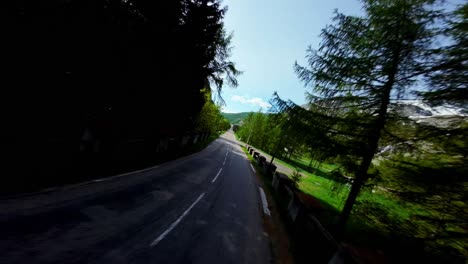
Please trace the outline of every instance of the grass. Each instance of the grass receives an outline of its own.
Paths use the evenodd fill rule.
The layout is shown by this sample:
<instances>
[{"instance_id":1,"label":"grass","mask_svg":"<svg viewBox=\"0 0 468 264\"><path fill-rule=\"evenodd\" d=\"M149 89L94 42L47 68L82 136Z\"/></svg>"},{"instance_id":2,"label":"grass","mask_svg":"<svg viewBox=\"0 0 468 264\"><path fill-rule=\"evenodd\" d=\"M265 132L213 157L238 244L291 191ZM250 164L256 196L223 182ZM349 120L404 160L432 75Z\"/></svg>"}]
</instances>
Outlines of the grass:
<instances>
[{"instance_id":1,"label":"grass","mask_svg":"<svg viewBox=\"0 0 468 264\"><path fill-rule=\"evenodd\" d=\"M303 176L302 180L299 185L300 190L307 194L311 195L325 203L336 210L341 211L344 201L347 196L348 192L349 192L347 188L341 188L335 191L332 191L332 188L337 185L334 181L311 174L310 173L302 172Z\"/></svg>"},{"instance_id":2,"label":"grass","mask_svg":"<svg viewBox=\"0 0 468 264\"><path fill-rule=\"evenodd\" d=\"M331 192L332 187L336 185L335 181L324 177L318 176L298 166L294 166L276 157L274 162L292 170L293 171L298 170L303 176L302 180L299 184L299 189L305 193L314 197L322 201L326 207L330 207L336 210L341 211L342 206L347 195L349 191L342 188L335 192ZM321 163L320 169L333 170L339 166L333 164ZM308 166L310 160L301 157L300 161L303 165ZM253 161L248 152L242 147L251 161ZM269 153L265 151L257 148L256 149L268 154ZM237 139L237 134L235 134L235 135ZM252 162L255 164L257 162Z\"/></svg>"},{"instance_id":3,"label":"grass","mask_svg":"<svg viewBox=\"0 0 468 264\"><path fill-rule=\"evenodd\" d=\"M305 157L294 158L289 160L284 160L275 156L275 162L281 165L294 171L298 170L301 173L307 175L313 175L311 171L314 171L314 176L329 177L329 172L339 168L339 165L335 164L325 163L324 162L320 163L318 167L313 166L318 163L316 160L312 160ZM255 148L264 153L269 153L261 149ZM312 164L311 168L308 164ZM312 163L309 162L312 161Z\"/></svg>"},{"instance_id":4,"label":"grass","mask_svg":"<svg viewBox=\"0 0 468 264\"><path fill-rule=\"evenodd\" d=\"M350 185L341 184L329 179L325 178L306 172L302 172L304 176L299 186L301 191L317 198L339 212L342 210L345 200L348 196ZM363 204L372 204L381 208L388 212L395 217L401 220L409 220L414 212L423 210L423 208L413 203L404 203L396 199L392 199L389 195L382 191L375 191L364 189L358 197L358 203Z\"/></svg>"},{"instance_id":5,"label":"grass","mask_svg":"<svg viewBox=\"0 0 468 264\"><path fill-rule=\"evenodd\" d=\"M423 220L418 220L417 216L423 216L434 217L438 212L427 208L423 205L415 202L405 202L386 190L375 187L364 187L361 191L353 210L344 239L348 242L357 245L384 250L397 262L403 261L407 263L413 262L442 263L459 263L459 253L464 251L466 255L467 250L463 248L467 240L462 238L450 243L451 250L457 247L458 253L446 252L443 248L448 248L447 244L439 244L438 240L431 242L430 234L434 233L434 225ZM332 227L341 211L348 194L350 185L334 181L330 174L331 170L338 168L338 165L322 163L319 170L315 170L313 174L307 170L310 160L301 156L291 161L287 161L276 158L275 162L293 171L298 170L303 176L302 180L299 185L301 191L318 199L328 210L317 217L325 227ZM442 247L438 252L433 250Z\"/></svg>"},{"instance_id":6,"label":"grass","mask_svg":"<svg viewBox=\"0 0 468 264\"><path fill-rule=\"evenodd\" d=\"M350 185L338 183L332 179L323 176L323 174L319 176L301 168L292 165L280 159L275 158L275 162L294 171L294 170L298 170L303 176L302 180L299 185L300 190L309 195L321 200L325 207L333 208L339 212L341 211L349 192ZM363 203L371 203L379 206L394 215L403 220L409 220L413 212L424 210L424 209L416 204L403 203L387 195L382 191L375 191L373 194L372 190L368 190L364 189L358 197L358 202ZM330 171L339 167L334 164L321 163L320 169ZM307 166L311 160L303 157L295 160ZM265 153L267 152L260 150Z\"/></svg>"},{"instance_id":7,"label":"grass","mask_svg":"<svg viewBox=\"0 0 468 264\"><path fill-rule=\"evenodd\" d=\"M275 157L275 162L294 171L298 170L303 176L302 180L299 185L300 190L309 195L321 200L325 207L333 208L335 210L339 213L341 211L349 192L350 185L338 183L332 179L325 177L322 173L338 168L339 166L335 164L321 163L320 168L322 172L318 171L321 175L314 174L300 167L294 166L285 161ZM398 200L394 199L381 190L370 190L364 189L358 197L358 202L362 204L369 203L373 204L375 206L379 206L389 212L389 214L402 220L409 220L411 216L414 212L424 213L424 208L415 204L407 203L403 203ZM299 163L305 166L309 165L310 159L303 157L294 160ZM268 153L260 149L261 152Z\"/></svg>"},{"instance_id":8,"label":"grass","mask_svg":"<svg viewBox=\"0 0 468 264\"><path fill-rule=\"evenodd\" d=\"M297 157L299 158L294 158L291 160L303 166L308 167L310 163L311 165L318 163L318 161L316 160L312 160L305 157ZM329 172L339 167L338 165L334 164L324 163L320 163L320 167L319 169L325 170Z\"/></svg>"},{"instance_id":9,"label":"grass","mask_svg":"<svg viewBox=\"0 0 468 264\"><path fill-rule=\"evenodd\" d=\"M397 263L461 263L458 253L445 254L443 250L438 252L428 249L427 234L432 233L433 226L423 221L414 221L414 215L424 215L428 216L432 213L422 206L416 203L404 202L386 191L377 188L373 189L367 187L362 190L353 209L343 241L352 245L384 251L386 257ZM299 169L303 177L298 188L303 192L314 197L320 201L326 210L316 215L320 222L327 228L333 229L349 192L350 185L336 182L332 179L318 175ZM275 159L278 163L295 171L296 167L283 161ZM287 201L276 200L280 208L287 206ZM251 156L247 155L256 168L259 169ZM272 183L268 178L262 177L265 183ZM464 252L464 248L459 248L458 252ZM463 245L464 241L460 239L459 244ZM288 221L287 217L283 218ZM270 192L274 195L270 188Z\"/></svg>"}]
</instances>

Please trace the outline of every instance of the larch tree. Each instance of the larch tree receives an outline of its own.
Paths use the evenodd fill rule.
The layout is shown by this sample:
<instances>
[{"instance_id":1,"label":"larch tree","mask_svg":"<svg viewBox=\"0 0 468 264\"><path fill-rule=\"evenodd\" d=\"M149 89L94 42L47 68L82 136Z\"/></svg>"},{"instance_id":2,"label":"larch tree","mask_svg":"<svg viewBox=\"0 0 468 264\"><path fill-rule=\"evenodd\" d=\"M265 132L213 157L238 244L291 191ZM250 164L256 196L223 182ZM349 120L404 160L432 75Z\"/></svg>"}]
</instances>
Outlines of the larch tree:
<instances>
[{"instance_id":1,"label":"larch tree","mask_svg":"<svg viewBox=\"0 0 468 264\"><path fill-rule=\"evenodd\" d=\"M375 154L378 150L378 145L387 121L390 100L408 94L427 69L427 55L437 34L434 25L440 15L439 11L434 9L435 0L397 0L393 1L377 0L363 0L364 17L357 17L336 13L332 25L328 25L321 33L322 41L318 50L308 49L308 66L295 65L295 70L299 77L311 90L308 96L313 125L322 132L321 139L328 144L330 153L348 158L353 163L349 167L355 177L349 194L338 222L337 229L339 235L343 232L359 192L369 176L368 171Z\"/></svg>"},{"instance_id":2,"label":"larch tree","mask_svg":"<svg viewBox=\"0 0 468 264\"><path fill-rule=\"evenodd\" d=\"M427 70L426 76L429 86L427 91L418 93L428 102L432 104L438 104L449 103L462 105L468 103L468 22L468 3L459 6L454 11L447 13L444 17L446 26L441 30L444 36L447 44L433 49L433 55L437 58L432 61L431 67Z\"/></svg>"}]
</instances>

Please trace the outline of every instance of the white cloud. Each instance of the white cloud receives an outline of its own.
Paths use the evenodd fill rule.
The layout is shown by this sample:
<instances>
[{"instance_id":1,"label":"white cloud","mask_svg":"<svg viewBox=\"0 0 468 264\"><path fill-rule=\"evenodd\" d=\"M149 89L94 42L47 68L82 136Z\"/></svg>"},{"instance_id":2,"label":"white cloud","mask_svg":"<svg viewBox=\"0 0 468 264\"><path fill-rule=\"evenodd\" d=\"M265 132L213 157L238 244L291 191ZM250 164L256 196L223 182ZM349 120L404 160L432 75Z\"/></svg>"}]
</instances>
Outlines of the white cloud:
<instances>
[{"instance_id":1,"label":"white cloud","mask_svg":"<svg viewBox=\"0 0 468 264\"><path fill-rule=\"evenodd\" d=\"M249 99L243 96L236 95L232 95L230 100L239 102L243 104L247 104L256 105L263 108L269 108L272 106L267 102L265 102L262 98L254 97Z\"/></svg>"}]
</instances>

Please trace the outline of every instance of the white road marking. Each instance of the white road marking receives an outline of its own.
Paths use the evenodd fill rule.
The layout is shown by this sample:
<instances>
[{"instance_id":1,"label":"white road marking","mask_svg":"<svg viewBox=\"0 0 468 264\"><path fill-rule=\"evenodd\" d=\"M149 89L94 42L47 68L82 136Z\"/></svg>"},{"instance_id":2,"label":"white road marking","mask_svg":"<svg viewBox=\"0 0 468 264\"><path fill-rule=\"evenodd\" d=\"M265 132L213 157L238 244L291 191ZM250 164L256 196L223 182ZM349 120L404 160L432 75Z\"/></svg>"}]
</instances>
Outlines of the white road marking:
<instances>
[{"instance_id":1,"label":"white road marking","mask_svg":"<svg viewBox=\"0 0 468 264\"><path fill-rule=\"evenodd\" d=\"M266 196L263 189L260 187L259 186L259 190L261 198L263 209L264 214L269 215L267 216L271 216L270 212L268 208L268 204L266 198Z\"/></svg>"},{"instance_id":2,"label":"white road marking","mask_svg":"<svg viewBox=\"0 0 468 264\"><path fill-rule=\"evenodd\" d=\"M156 245L168 235L180 222L190 211L203 197L205 194L206 193L202 193L188 209L184 211L184 212L176 221L172 223L168 229L166 230L153 241L150 245L152 247L154 247Z\"/></svg>"},{"instance_id":3,"label":"white road marking","mask_svg":"<svg viewBox=\"0 0 468 264\"><path fill-rule=\"evenodd\" d=\"M214 183L220 174L222 170L222 168L221 168L215 177L212 181L212 183Z\"/></svg>"},{"instance_id":4,"label":"white road marking","mask_svg":"<svg viewBox=\"0 0 468 264\"><path fill-rule=\"evenodd\" d=\"M250 164L251 168L253 172L253 173L257 173L256 172L252 164Z\"/></svg>"}]
</instances>

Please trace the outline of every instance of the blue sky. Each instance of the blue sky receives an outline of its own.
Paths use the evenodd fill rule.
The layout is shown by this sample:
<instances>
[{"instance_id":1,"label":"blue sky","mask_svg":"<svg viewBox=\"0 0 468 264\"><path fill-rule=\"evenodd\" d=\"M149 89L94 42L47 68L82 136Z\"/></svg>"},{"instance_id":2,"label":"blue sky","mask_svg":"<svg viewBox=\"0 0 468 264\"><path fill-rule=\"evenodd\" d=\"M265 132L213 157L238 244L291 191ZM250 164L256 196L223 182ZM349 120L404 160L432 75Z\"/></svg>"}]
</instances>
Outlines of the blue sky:
<instances>
[{"instance_id":1,"label":"blue sky","mask_svg":"<svg viewBox=\"0 0 468 264\"><path fill-rule=\"evenodd\" d=\"M238 112L257 111L261 108L265 109L269 106L268 101L275 90L283 99L290 99L299 104L305 103L305 96L306 88L298 79L293 70L293 65L296 60L301 64L305 64L306 47L318 48L320 40L319 33L330 22L335 9L342 13L349 15L358 15L362 14L360 1L356 0L328 0L324 1L314 0L224 0L224 4L229 8L225 18L225 26L228 32L234 32L233 42L234 46L232 60L236 62L237 68L245 72L238 78L239 84L238 88L224 87L222 95L226 103L223 112ZM462 3L464 0L453 0L448 2Z\"/></svg>"},{"instance_id":2,"label":"blue sky","mask_svg":"<svg viewBox=\"0 0 468 264\"><path fill-rule=\"evenodd\" d=\"M361 4L356 0L329 0L325 1L307 0L224 0L224 4L229 8L225 18L225 26L228 32L234 32L233 42L234 46L232 60L236 62L237 68L245 72L238 78L239 84L238 88L224 87L222 95L227 104L224 108L223 112L235 112L258 111L261 107L265 110L274 91L277 91L282 98L290 99L297 103L301 104L305 103L304 96L306 89L296 76L293 70L293 65L296 60L300 63L304 64L305 51L309 44L316 49L320 40L319 35L322 28L331 22L333 11L337 8L341 13L357 15L361 13Z\"/></svg>"}]
</instances>

